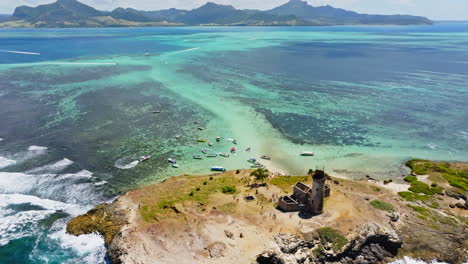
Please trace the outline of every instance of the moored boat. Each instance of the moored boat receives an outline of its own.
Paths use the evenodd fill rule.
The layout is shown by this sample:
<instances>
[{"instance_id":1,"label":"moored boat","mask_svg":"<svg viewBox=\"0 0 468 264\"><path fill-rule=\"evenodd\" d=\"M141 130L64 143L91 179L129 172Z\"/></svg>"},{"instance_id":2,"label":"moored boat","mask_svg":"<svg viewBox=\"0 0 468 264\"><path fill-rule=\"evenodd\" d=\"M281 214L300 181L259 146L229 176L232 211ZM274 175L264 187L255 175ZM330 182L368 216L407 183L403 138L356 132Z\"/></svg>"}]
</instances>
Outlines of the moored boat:
<instances>
[{"instance_id":1,"label":"moored boat","mask_svg":"<svg viewBox=\"0 0 468 264\"><path fill-rule=\"evenodd\" d=\"M207 154L207 157L217 157L218 155L214 153L210 154Z\"/></svg>"},{"instance_id":2,"label":"moored boat","mask_svg":"<svg viewBox=\"0 0 468 264\"><path fill-rule=\"evenodd\" d=\"M251 158L247 160L248 162L252 163L256 163L257 162L255 158Z\"/></svg>"},{"instance_id":3,"label":"moored boat","mask_svg":"<svg viewBox=\"0 0 468 264\"><path fill-rule=\"evenodd\" d=\"M168 162L173 164L177 163L176 159L172 158L170 158L169 157Z\"/></svg>"},{"instance_id":4,"label":"moored boat","mask_svg":"<svg viewBox=\"0 0 468 264\"><path fill-rule=\"evenodd\" d=\"M196 140L199 142L206 142L206 140L201 138Z\"/></svg>"},{"instance_id":5,"label":"moored boat","mask_svg":"<svg viewBox=\"0 0 468 264\"><path fill-rule=\"evenodd\" d=\"M211 146L214 144L211 142L209 142L208 145Z\"/></svg>"},{"instance_id":6,"label":"moored boat","mask_svg":"<svg viewBox=\"0 0 468 264\"><path fill-rule=\"evenodd\" d=\"M262 168L266 167L262 164L257 162L252 165L251 164L251 168Z\"/></svg>"},{"instance_id":7,"label":"moored boat","mask_svg":"<svg viewBox=\"0 0 468 264\"><path fill-rule=\"evenodd\" d=\"M223 152L219 153L219 156L225 157L229 157L230 155L225 153L221 153Z\"/></svg>"},{"instance_id":8,"label":"moored boat","mask_svg":"<svg viewBox=\"0 0 468 264\"><path fill-rule=\"evenodd\" d=\"M179 165L174 163L170 165L174 168L179 168Z\"/></svg>"},{"instance_id":9,"label":"moored boat","mask_svg":"<svg viewBox=\"0 0 468 264\"><path fill-rule=\"evenodd\" d=\"M203 157L199 155L195 156L193 156L193 159L198 159L199 160L203 159Z\"/></svg>"},{"instance_id":10,"label":"moored boat","mask_svg":"<svg viewBox=\"0 0 468 264\"><path fill-rule=\"evenodd\" d=\"M223 167L219 166L213 166L212 168L211 166L211 171L222 171L223 172L227 170Z\"/></svg>"},{"instance_id":11,"label":"moored boat","mask_svg":"<svg viewBox=\"0 0 468 264\"><path fill-rule=\"evenodd\" d=\"M139 162L142 162L147 160L151 158L151 156L142 156L139 158Z\"/></svg>"},{"instance_id":12,"label":"moored boat","mask_svg":"<svg viewBox=\"0 0 468 264\"><path fill-rule=\"evenodd\" d=\"M198 130L204 130L204 128L202 127L197 127Z\"/></svg>"},{"instance_id":13,"label":"moored boat","mask_svg":"<svg viewBox=\"0 0 468 264\"><path fill-rule=\"evenodd\" d=\"M201 152L204 154L208 153L207 152L207 150L205 149L201 149Z\"/></svg>"},{"instance_id":14,"label":"moored boat","mask_svg":"<svg viewBox=\"0 0 468 264\"><path fill-rule=\"evenodd\" d=\"M316 154L314 152L308 151L304 151L299 155L304 156L313 156Z\"/></svg>"},{"instance_id":15,"label":"moored boat","mask_svg":"<svg viewBox=\"0 0 468 264\"><path fill-rule=\"evenodd\" d=\"M261 155L261 158L267 160L271 160L271 157L270 157L266 155Z\"/></svg>"},{"instance_id":16,"label":"moored boat","mask_svg":"<svg viewBox=\"0 0 468 264\"><path fill-rule=\"evenodd\" d=\"M218 141L219 143L221 139L218 135L216 138L217 143Z\"/></svg>"}]
</instances>

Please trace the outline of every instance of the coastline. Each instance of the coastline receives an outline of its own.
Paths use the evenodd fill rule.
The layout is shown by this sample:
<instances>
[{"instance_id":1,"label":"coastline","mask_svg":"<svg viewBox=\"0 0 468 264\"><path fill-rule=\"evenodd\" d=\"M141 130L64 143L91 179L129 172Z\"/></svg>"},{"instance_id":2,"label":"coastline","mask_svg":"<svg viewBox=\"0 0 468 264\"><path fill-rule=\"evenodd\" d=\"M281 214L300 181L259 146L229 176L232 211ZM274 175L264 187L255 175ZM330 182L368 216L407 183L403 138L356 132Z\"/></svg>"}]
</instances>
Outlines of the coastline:
<instances>
[{"instance_id":1,"label":"coastline","mask_svg":"<svg viewBox=\"0 0 468 264\"><path fill-rule=\"evenodd\" d=\"M467 244L462 238L468 224L466 210L451 208L456 199L449 195L430 195L424 201L404 199L398 192L408 193L409 184L390 183L384 184L373 179L349 180L331 177L329 181L333 193L325 202L325 213L311 218L295 213L285 213L277 210L275 198L291 192L291 186L297 181L311 182L310 177L304 176L288 177L276 176L267 181L268 185L258 188L251 188L250 170L241 170L238 175L234 170L219 174L192 176L186 175L169 178L158 184L145 186L122 195L109 205L98 206L94 211L74 219L68 224L67 231L75 235L96 232L105 236L111 263L144 263L156 259L163 263L274 263L259 261L263 255L268 259L294 259L295 263L321 263L340 256L336 263L355 263L349 260L351 249L344 247L343 251L336 250L327 255L311 258L306 256L311 244L320 242L310 238L320 228L329 227L333 228L364 249L369 241L379 237L386 241L403 245L392 255L381 246L384 257L380 261L387 263L406 256L430 261L435 259L452 263L462 263ZM391 204L393 209L389 211L378 209L370 202L376 200ZM232 185L237 187L235 194L225 194L220 191L220 186ZM253 195L257 201L249 202L242 200L244 195ZM375 258L364 253L359 250L353 253L364 257ZM286 244L297 245L294 249L283 251ZM433 200L438 202L438 208L428 207ZM416 228L421 235L413 236L411 230ZM423 181L427 181L428 176L418 176Z\"/></svg>"}]
</instances>

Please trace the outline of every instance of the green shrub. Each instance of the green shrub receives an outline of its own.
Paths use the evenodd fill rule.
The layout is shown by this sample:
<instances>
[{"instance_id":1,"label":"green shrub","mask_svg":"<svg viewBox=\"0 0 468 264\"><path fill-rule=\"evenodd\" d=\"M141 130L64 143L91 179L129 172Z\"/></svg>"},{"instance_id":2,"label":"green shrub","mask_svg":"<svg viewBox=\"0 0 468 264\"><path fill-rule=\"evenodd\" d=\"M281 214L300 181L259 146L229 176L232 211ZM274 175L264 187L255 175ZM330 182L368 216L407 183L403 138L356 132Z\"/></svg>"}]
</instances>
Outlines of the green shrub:
<instances>
[{"instance_id":1,"label":"green shrub","mask_svg":"<svg viewBox=\"0 0 468 264\"><path fill-rule=\"evenodd\" d=\"M453 173L447 173L442 175L448 182L451 186L459 188L465 191L468 191L468 173L466 172L461 172L457 171Z\"/></svg>"},{"instance_id":2,"label":"green shrub","mask_svg":"<svg viewBox=\"0 0 468 264\"><path fill-rule=\"evenodd\" d=\"M420 214L426 216L428 215L429 211L427 208L419 206L411 205L412 204L407 204L407 206L411 208Z\"/></svg>"},{"instance_id":3,"label":"green shrub","mask_svg":"<svg viewBox=\"0 0 468 264\"><path fill-rule=\"evenodd\" d=\"M425 160L411 160L406 163L407 166L411 168L414 173L418 175L429 174L433 172L441 173L443 178L448 182L451 186L459 188L464 191L468 191L468 171L457 170L450 168L450 164L446 162L433 162Z\"/></svg>"},{"instance_id":4,"label":"green shrub","mask_svg":"<svg viewBox=\"0 0 468 264\"><path fill-rule=\"evenodd\" d=\"M417 193L421 193L425 194L430 195L434 194L431 190L429 185L423 182L419 181L412 181L411 184L408 190Z\"/></svg>"},{"instance_id":5,"label":"green shrub","mask_svg":"<svg viewBox=\"0 0 468 264\"><path fill-rule=\"evenodd\" d=\"M435 202L433 202L429 205L428 206L435 209L439 208L440 204L439 206L439 203Z\"/></svg>"},{"instance_id":6,"label":"green shrub","mask_svg":"<svg viewBox=\"0 0 468 264\"><path fill-rule=\"evenodd\" d=\"M410 161L406 162L406 166L407 166L412 169L413 172L418 175L426 175L431 166L430 162L426 160L415 159L413 160L408 160Z\"/></svg>"},{"instance_id":7,"label":"green shrub","mask_svg":"<svg viewBox=\"0 0 468 264\"><path fill-rule=\"evenodd\" d=\"M415 176L408 176L403 179L407 182L411 182L409 183L416 181L417 181L417 177Z\"/></svg>"},{"instance_id":8,"label":"green shrub","mask_svg":"<svg viewBox=\"0 0 468 264\"><path fill-rule=\"evenodd\" d=\"M394 209L393 205L389 203L383 201L377 200L372 200L370 203L372 206L378 209L386 211L393 211Z\"/></svg>"},{"instance_id":9,"label":"green shrub","mask_svg":"<svg viewBox=\"0 0 468 264\"><path fill-rule=\"evenodd\" d=\"M237 191L235 186L223 186L222 188L222 192L226 194L233 194L237 192L235 191Z\"/></svg>"},{"instance_id":10,"label":"green shrub","mask_svg":"<svg viewBox=\"0 0 468 264\"><path fill-rule=\"evenodd\" d=\"M444 190L444 188L440 187L433 187L429 189L432 191L430 192L433 192L435 194L442 194Z\"/></svg>"},{"instance_id":11,"label":"green shrub","mask_svg":"<svg viewBox=\"0 0 468 264\"><path fill-rule=\"evenodd\" d=\"M332 228L328 227L323 227L325 228L321 228L317 229L317 232L320 238L322 243L330 243L332 244L332 248L335 252L339 252L348 242L348 239L338 231Z\"/></svg>"},{"instance_id":12,"label":"green shrub","mask_svg":"<svg viewBox=\"0 0 468 264\"><path fill-rule=\"evenodd\" d=\"M427 195L423 195L407 191L403 191L405 192L398 192L399 196L408 201L409 201L413 202L418 200L423 201L425 201L429 199L431 197Z\"/></svg>"}]
</instances>

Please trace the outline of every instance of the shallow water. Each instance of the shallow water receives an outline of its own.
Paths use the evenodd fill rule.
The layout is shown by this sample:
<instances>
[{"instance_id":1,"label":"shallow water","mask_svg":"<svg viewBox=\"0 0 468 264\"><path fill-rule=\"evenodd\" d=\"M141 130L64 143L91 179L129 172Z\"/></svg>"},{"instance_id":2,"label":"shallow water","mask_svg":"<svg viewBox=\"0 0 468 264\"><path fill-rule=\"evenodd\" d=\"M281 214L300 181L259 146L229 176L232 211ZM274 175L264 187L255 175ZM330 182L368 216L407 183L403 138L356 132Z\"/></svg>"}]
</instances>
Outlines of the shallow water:
<instances>
[{"instance_id":1,"label":"shallow water","mask_svg":"<svg viewBox=\"0 0 468 264\"><path fill-rule=\"evenodd\" d=\"M290 174L302 174L310 168L320 167L335 175L358 178L369 175L375 178L399 178L408 171L401 165L408 157L447 160L468 160L468 154L468 33L468 23L428 26L398 27L224 28L220 27L182 28L0 30L0 49L40 53L40 55L0 53L0 139L0 193L9 202L0 206L0 216L8 226L0 226L0 262L21 256L21 263L74 262L85 256L96 261L103 259L102 241L97 237L81 240L66 236L63 230L66 220L126 190L170 176L185 173L207 173L211 166L223 166L229 169L248 168L247 159L266 153L273 160L264 164ZM237 147L237 153L227 158L222 157L193 160L192 155L201 155L201 149L206 148L209 153L228 152L232 147ZM170 168L167 158L177 158L180 169ZM315 151L316 157L300 157L299 153L305 150ZM200 137L214 142L213 147L195 141ZM150 160L140 163L136 162L141 155L153 155ZM240 143L236 146L225 138L234 138ZM223 138L219 143L214 141L217 135Z\"/></svg>"}]
</instances>

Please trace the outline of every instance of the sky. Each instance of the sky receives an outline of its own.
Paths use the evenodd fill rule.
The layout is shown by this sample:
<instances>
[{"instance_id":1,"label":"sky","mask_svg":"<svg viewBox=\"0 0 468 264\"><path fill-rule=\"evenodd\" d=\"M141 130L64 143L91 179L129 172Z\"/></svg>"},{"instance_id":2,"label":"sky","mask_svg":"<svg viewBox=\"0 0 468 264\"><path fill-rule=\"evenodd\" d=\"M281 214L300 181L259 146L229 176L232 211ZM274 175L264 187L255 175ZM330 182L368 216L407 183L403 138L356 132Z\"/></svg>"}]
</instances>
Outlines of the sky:
<instances>
[{"instance_id":1,"label":"sky","mask_svg":"<svg viewBox=\"0 0 468 264\"><path fill-rule=\"evenodd\" d=\"M405 14L425 16L434 20L464 20L468 21L468 0L307 0L308 3L314 6L329 5L355 11L362 13L379 14ZM207 2L207 0L78 0L101 10L111 10L118 7L130 7L141 10L155 10L171 8L188 9L196 8ZM287 2L289 0L209 0L221 4L228 4L240 9L254 9L267 10ZM9 14L13 13L14 8L21 5L36 6L53 2L56 0L0 0L0 14Z\"/></svg>"}]
</instances>

